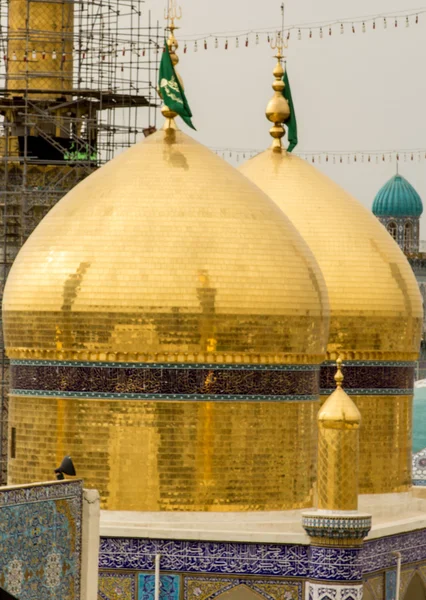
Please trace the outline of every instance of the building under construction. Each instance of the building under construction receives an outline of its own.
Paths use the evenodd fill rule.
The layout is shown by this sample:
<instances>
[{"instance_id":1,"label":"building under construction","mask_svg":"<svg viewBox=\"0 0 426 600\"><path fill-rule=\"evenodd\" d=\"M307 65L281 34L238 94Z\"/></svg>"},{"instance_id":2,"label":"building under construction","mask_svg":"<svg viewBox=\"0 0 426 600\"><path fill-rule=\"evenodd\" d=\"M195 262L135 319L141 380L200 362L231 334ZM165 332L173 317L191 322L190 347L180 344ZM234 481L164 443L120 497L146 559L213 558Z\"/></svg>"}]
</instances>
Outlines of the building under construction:
<instances>
[{"instance_id":1,"label":"building under construction","mask_svg":"<svg viewBox=\"0 0 426 600\"><path fill-rule=\"evenodd\" d=\"M156 76L159 58L159 25L152 23L140 0L0 0L0 298L10 268L22 244L50 208L75 185L95 169L141 137L156 129ZM0 435L1 445L0 483L6 483L7 460L8 366L1 337L0 341L1 403Z\"/></svg>"}]
</instances>

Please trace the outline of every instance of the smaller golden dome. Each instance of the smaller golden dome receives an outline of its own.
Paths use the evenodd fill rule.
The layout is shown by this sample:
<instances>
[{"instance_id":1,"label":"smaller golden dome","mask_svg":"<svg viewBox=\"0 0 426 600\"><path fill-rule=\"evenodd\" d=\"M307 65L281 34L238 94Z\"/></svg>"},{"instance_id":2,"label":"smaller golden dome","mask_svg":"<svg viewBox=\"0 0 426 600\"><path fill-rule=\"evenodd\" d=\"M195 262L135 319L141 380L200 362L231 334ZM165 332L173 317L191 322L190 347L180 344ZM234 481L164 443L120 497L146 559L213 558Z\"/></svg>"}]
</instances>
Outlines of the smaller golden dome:
<instances>
[{"instance_id":1,"label":"smaller golden dome","mask_svg":"<svg viewBox=\"0 0 426 600\"><path fill-rule=\"evenodd\" d=\"M321 408L318 414L318 418L319 426L328 429L359 429L361 421L361 415L356 405L343 389L342 384L344 378L341 369L341 359L337 360L337 371L335 377L337 387L335 391L330 395Z\"/></svg>"},{"instance_id":2,"label":"smaller golden dome","mask_svg":"<svg viewBox=\"0 0 426 600\"><path fill-rule=\"evenodd\" d=\"M340 355L345 359L415 360L418 355L423 315L422 303L417 283L411 268L399 247L371 212L342 188L306 161L285 151L279 152L268 149L240 166L240 171L272 198L293 223L310 247L323 272L329 294L331 314L328 350L330 360Z\"/></svg>"}]
</instances>

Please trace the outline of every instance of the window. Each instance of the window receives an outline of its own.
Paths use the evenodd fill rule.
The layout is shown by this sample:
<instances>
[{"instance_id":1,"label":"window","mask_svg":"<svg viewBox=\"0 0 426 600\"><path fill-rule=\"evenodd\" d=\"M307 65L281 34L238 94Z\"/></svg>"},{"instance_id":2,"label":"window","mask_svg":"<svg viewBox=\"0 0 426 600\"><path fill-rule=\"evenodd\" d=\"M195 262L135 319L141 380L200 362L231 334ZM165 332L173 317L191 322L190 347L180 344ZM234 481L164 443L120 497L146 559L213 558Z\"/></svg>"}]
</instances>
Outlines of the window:
<instances>
[{"instance_id":1,"label":"window","mask_svg":"<svg viewBox=\"0 0 426 600\"><path fill-rule=\"evenodd\" d=\"M11 450L10 457L12 458L16 458L16 429L17 428L13 427L11 429Z\"/></svg>"},{"instance_id":2,"label":"window","mask_svg":"<svg viewBox=\"0 0 426 600\"><path fill-rule=\"evenodd\" d=\"M387 229L389 233L393 238L395 240L397 240L397 227L395 222L389 222Z\"/></svg>"},{"instance_id":3,"label":"window","mask_svg":"<svg viewBox=\"0 0 426 600\"><path fill-rule=\"evenodd\" d=\"M413 227L411 222L409 222L405 224L404 231L404 251L406 252L410 252L412 251L413 241Z\"/></svg>"}]
</instances>

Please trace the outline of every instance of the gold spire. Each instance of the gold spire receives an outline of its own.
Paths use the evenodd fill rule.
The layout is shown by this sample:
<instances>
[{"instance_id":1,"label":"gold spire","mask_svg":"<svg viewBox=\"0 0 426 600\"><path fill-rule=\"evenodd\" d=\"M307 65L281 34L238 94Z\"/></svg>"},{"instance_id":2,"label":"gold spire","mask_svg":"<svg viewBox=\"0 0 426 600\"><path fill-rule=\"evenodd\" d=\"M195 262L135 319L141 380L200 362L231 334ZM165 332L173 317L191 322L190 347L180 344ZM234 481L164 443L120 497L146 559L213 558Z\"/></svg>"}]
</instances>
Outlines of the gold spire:
<instances>
[{"instance_id":1,"label":"gold spire","mask_svg":"<svg viewBox=\"0 0 426 600\"><path fill-rule=\"evenodd\" d=\"M358 492L359 430L361 419L360 412L352 400L343 389L342 385L343 381L342 362L340 358L336 362L337 370L335 376L336 388L323 405L318 414L318 508L329 510L357 510Z\"/></svg>"},{"instance_id":2,"label":"gold spire","mask_svg":"<svg viewBox=\"0 0 426 600\"><path fill-rule=\"evenodd\" d=\"M273 73L275 80L272 85L274 91L274 95L269 102L266 109L266 118L274 124L270 129L270 134L273 139L272 148L274 152L282 152L283 149L281 140L285 133L283 123L290 117L290 109L288 103L283 94L285 86L283 79L284 73L284 69L282 65L283 54L282 53L285 46L284 35L284 31L277 33L276 39L271 41L271 48L278 50L275 56L277 63L274 69Z\"/></svg>"},{"instance_id":3,"label":"gold spire","mask_svg":"<svg viewBox=\"0 0 426 600\"><path fill-rule=\"evenodd\" d=\"M336 388L341 388L344 378L342 371L342 359L339 357L336 361L337 370L334 379L336 383Z\"/></svg>"},{"instance_id":4,"label":"gold spire","mask_svg":"<svg viewBox=\"0 0 426 600\"><path fill-rule=\"evenodd\" d=\"M177 5L176 0L169 0L168 7L165 11L165 18L168 22L167 28L169 32L169 36L166 43L168 47L171 60L177 77L181 85L182 89L184 89L182 79L176 70L176 66L179 61L176 51L179 47L177 39L175 37L174 32L177 28L174 21L182 19L182 11L181 7ZM177 116L177 113L169 108L166 104L163 104L161 111L166 120L164 127L165 130L176 130L177 128L174 118Z\"/></svg>"}]
</instances>

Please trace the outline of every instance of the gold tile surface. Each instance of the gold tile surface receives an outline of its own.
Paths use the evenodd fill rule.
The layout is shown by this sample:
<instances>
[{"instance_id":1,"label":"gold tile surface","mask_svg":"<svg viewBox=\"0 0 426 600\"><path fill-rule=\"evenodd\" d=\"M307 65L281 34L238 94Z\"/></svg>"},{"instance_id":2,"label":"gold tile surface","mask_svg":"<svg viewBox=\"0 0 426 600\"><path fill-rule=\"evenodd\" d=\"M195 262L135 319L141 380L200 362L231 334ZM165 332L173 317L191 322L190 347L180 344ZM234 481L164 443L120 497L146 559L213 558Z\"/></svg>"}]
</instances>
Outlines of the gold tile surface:
<instances>
[{"instance_id":1,"label":"gold tile surface","mask_svg":"<svg viewBox=\"0 0 426 600\"><path fill-rule=\"evenodd\" d=\"M338 354L347 359L416 360L419 350L422 315L422 301L414 274L400 248L370 211L331 180L305 161L293 155L274 153L269 149L242 165L239 170L270 196L290 219L306 241L316 257L325 278L329 296L331 315L328 354L330 359L335 359Z\"/></svg>"},{"instance_id":2,"label":"gold tile surface","mask_svg":"<svg viewBox=\"0 0 426 600\"><path fill-rule=\"evenodd\" d=\"M224 161L180 131L174 141L160 131L125 152L80 183L51 210L22 248L8 278L3 302L6 345L9 357L93 360L207 362L319 363L323 359L328 327L328 302L323 277L307 245L273 202Z\"/></svg>"},{"instance_id":3,"label":"gold tile surface","mask_svg":"<svg viewBox=\"0 0 426 600\"><path fill-rule=\"evenodd\" d=\"M9 478L14 484L53 479L53 470L67 453L71 455L79 477L83 478L85 486L99 489L102 507L114 510L217 510L279 510L312 506L312 487L315 476L317 403L301 402L271 403L265 402L238 403L226 402L180 402L46 398L34 397L11 397L10 426L16 428L16 458L9 461Z\"/></svg>"},{"instance_id":4,"label":"gold tile surface","mask_svg":"<svg viewBox=\"0 0 426 600\"><path fill-rule=\"evenodd\" d=\"M68 90L72 88L73 62L72 58L73 40L73 3L47 2L37 2L29 3L25 0L9 0L8 7L8 41L7 86L10 91L19 89ZM40 98L50 98L45 94L41 94ZM62 55L65 51L65 61Z\"/></svg>"},{"instance_id":5,"label":"gold tile surface","mask_svg":"<svg viewBox=\"0 0 426 600\"><path fill-rule=\"evenodd\" d=\"M273 202L224 161L179 131L175 138L161 131L125 152L79 184L49 212L21 250L8 278L3 302L6 346L9 357L64 360L98 361L181 363L320 363L324 358L328 327L328 299L322 274L305 242ZM316 457L316 402L241 402L112 400L16 396L11 398L10 427L16 427L16 456L8 465L11 483L47 479L65 454L71 453L79 476L101 493L103 507L118 510L268 510L311 506Z\"/></svg>"},{"instance_id":6,"label":"gold tile surface","mask_svg":"<svg viewBox=\"0 0 426 600\"><path fill-rule=\"evenodd\" d=\"M328 359L334 360L340 355L343 359L404 361L417 359L420 343L422 316L422 304L418 286L410 266L398 246L371 212L331 180L305 161L288 153L278 154L268 150L240 166L241 171L269 195L285 213L300 232L312 250L324 275L329 295L331 317L327 354ZM360 434L360 493L382 493L406 490L410 483L411 433L411 396L356 396L355 400L362 416L362 426Z\"/></svg>"}]
</instances>

